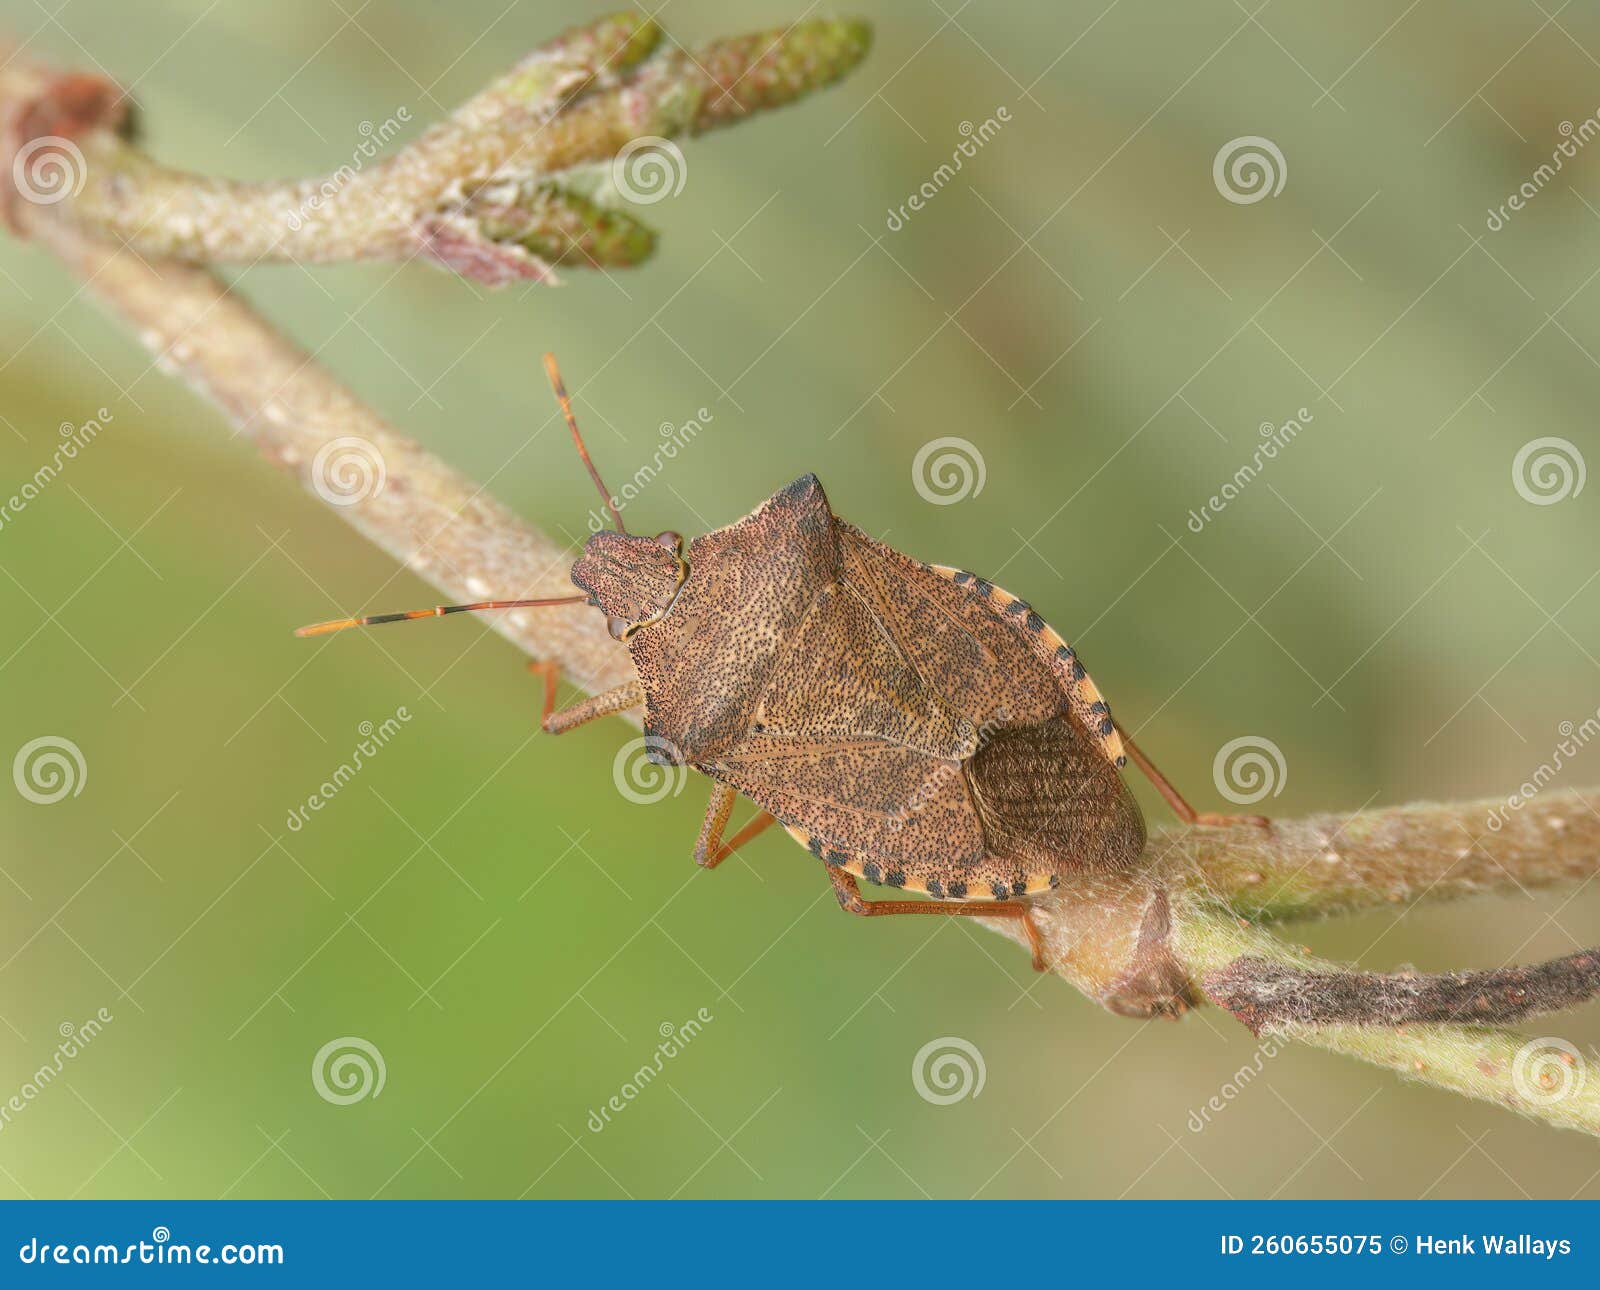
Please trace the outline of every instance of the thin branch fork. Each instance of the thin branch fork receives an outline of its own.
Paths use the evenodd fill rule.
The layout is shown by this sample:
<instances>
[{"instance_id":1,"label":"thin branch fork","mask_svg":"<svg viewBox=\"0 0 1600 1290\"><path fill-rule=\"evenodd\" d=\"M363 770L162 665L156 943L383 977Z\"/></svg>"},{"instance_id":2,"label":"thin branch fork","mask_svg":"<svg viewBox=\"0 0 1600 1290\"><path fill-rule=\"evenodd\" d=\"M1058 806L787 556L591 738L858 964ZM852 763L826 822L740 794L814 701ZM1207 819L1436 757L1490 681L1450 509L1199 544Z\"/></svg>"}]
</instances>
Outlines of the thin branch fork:
<instances>
[{"instance_id":1,"label":"thin branch fork","mask_svg":"<svg viewBox=\"0 0 1600 1290\"><path fill-rule=\"evenodd\" d=\"M565 592L566 551L386 423L205 270L187 262L309 251L314 260L411 253L419 215L465 220L456 248L434 258L488 282L526 255L546 266L562 243L531 215L519 228L544 230L527 238L499 234L480 199L498 177L542 184L553 166L608 159L647 128L690 133L787 100L846 71L866 48L862 24L813 24L711 45L693 55L661 54L652 25L628 16L568 34L494 84L385 171L395 186L348 182L319 211L316 244L282 239L283 209L305 186L243 186L164 171L129 145L104 82L13 63L0 74L0 136L13 154L44 134L75 143L97 175L74 199L9 203L17 231L58 257L173 371L209 398L276 463L312 487L318 458L351 437L371 445L387 467L386 486L353 502L340 498L336 513L454 600L523 598ZM1485 823L1495 803L1423 805L1274 822L1272 830L1179 828L1156 834L1136 870L1074 878L1037 901L1034 913L1053 970L1108 1009L1135 1017L1177 1016L1209 997L1259 1032L1279 1033L1600 1137L1600 1078L1582 1079L1586 1057L1558 1046L1554 1057L1500 1024L1580 1002L1600 988L1593 950L1541 965L1427 977L1363 972L1316 960L1270 933L1272 924L1369 908L1588 881L1600 867L1600 791L1545 792L1491 831ZM632 678L628 657L592 613L560 609L497 615L493 626L533 658L555 662L587 691L605 690ZM1021 939L1015 920L984 920L995 932ZM563 219L586 218L578 205L556 198Z\"/></svg>"},{"instance_id":2,"label":"thin branch fork","mask_svg":"<svg viewBox=\"0 0 1600 1290\"><path fill-rule=\"evenodd\" d=\"M676 136L695 135L783 105L837 80L858 64L870 45L870 27L859 20L819 20L712 42L696 51L665 47L658 24L638 13L622 13L573 29L534 52L408 146L365 166L376 145L361 144L353 162L326 176L284 182L250 183L189 173L157 163L133 146L127 102L107 80L82 74L58 75L21 63L0 70L0 98L10 109L0 121L6 156L26 155L30 169L15 178L7 206L14 229L20 226L19 206L41 185L79 227L133 248L146 258L171 257L195 263L330 262L427 256L456 272L493 286L519 280L551 280L554 266L623 268L643 261L654 249L654 233L617 202L618 192L652 202L685 180L681 155L633 152L636 142L659 148ZM616 159L615 174L596 176L580 169ZM40 139L59 139L54 153L23 152Z\"/></svg>"},{"instance_id":3,"label":"thin branch fork","mask_svg":"<svg viewBox=\"0 0 1600 1290\"><path fill-rule=\"evenodd\" d=\"M1594 793L1550 793L1507 817L1500 802L1378 810L1349 818L1288 822L1277 827L1271 855L1229 854L1201 835L1168 841L1169 863L1189 866L1188 891L1193 899L1223 891L1225 908L1238 915L1268 922L1323 916L1379 905L1411 906L1480 892L1519 891L1591 879L1600 857L1600 818ZM1337 1024L1400 1026L1417 1023L1506 1024L1574 1007L1600 994L1600 951L1584 950L1542 964L1439 974L1299 970L1264 960L1244 958L1202 978L1204 992L1257 1032Z\"/></svg>"},{"instance_id":4,"label":"thin branch fork","mask_svg":"<svg viewBox=\"0 0 1600 1290\"><path fill-rule=\"evenodd\" d=\"M1485 821L1502 814L1505 800L1405 806L1273 821L1271 830L1184 828L1157 832L1135 872L1073 878L1039 900L1034 913L1055 971L1111 1011L1134 1017L1176 1017L1204 1000L1224 1007L1255 1033L1278 1035L1383 1066L1409 1078L1501 1105L1551 1124L1600 1136L1600 1064L1563 1040L1519 1034L1504 1025L1586 1002L1600 992L1600 952L1585 950L1545 964L1446 974L1366 974L1320 959L1272 934L1273 926L1384 906L1403 911L1422 903L1586 883L1600 873L1600 790L1546 791L1491 830ZM993 931L1021 940L1010 920L984 920Z\"/></svg>"}]
</instances>

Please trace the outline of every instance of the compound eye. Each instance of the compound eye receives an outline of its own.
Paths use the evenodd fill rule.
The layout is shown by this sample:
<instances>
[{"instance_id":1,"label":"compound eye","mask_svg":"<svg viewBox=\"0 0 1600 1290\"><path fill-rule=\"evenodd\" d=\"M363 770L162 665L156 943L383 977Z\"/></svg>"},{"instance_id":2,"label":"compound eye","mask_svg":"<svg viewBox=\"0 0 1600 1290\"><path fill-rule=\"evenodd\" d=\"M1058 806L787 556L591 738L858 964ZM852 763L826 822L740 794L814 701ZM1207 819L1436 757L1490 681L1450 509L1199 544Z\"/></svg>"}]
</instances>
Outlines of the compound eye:
<instances>
[{"instance_id":1,"label":"compound eye","mask_svg":"<svg viewBox=\"0 0 1600 1290\"><path fill-rule=\"evenodd\" d=\"M630 624L623 618L614 616L609 618L607 624L609 633L613 639L620 641L625 639L628 634Z\"/></svg>"},{"instance_id":2,"label":"compound eye","mask_svg":"<svg viewBox=\"0 0 1600 1290\"><path fill-rule=\"evenodd\" d=\"M655 541L664 548L676 552L681 550L683 539L681 535L672 531L665 531L656 536Z\"/></svg>"}]
</instances>

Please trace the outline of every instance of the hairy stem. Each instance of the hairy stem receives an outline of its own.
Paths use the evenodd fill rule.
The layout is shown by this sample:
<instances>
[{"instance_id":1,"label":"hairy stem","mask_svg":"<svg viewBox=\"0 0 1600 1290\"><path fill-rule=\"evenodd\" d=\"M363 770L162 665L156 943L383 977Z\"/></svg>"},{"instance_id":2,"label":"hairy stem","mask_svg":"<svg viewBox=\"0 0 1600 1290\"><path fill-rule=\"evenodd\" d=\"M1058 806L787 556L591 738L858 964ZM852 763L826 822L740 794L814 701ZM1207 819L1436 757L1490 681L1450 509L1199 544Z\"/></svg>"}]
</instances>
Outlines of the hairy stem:
<instances>
[{"instance_id":1,"label":"hairy stem","mask_svg":"<svg viewBox=\"0 0 1600 1290\"><path fill-rule=\"evenodd\" d=\"M1204 992L1256 1033L1295 1024L1317 1026L1340 1024L1395 1026L1418 1023L1505 1024L1574 1007L1600 994L1600 953L1588 949L1532 966L1432 974L1408 972L1305 971L1268 959L1244 956L1203 977Z\"/></svg>"},{"instance_id":2,"label":"hairy stem","mask_svg":"<svg viewBox=\"0 0 1600 1290\"><path fill-rule=\"evenodd\" d=\"M1446 804L1419 804L1275 821L1270 832L1246 829L1175 829L1155 835L1149 847L1150 862L1174 874L1186 890L1215 898L1240 915L1265 921L1327 916L1385 905L1400 907L1482 893L1532 889L1581 881L1600 871L1600 790L1549 791L1508 811L1505 798Z\"/></svg>"}]
</instances>

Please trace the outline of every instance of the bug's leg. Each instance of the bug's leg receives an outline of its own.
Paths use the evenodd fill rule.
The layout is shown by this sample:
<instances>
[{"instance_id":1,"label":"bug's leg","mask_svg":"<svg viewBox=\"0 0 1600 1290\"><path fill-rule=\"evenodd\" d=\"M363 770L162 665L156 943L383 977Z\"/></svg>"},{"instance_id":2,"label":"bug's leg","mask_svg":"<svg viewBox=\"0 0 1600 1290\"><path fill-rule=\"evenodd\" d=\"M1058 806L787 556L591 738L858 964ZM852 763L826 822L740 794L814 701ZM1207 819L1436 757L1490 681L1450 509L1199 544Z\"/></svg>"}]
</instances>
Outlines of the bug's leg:
<instances>
[{"instance_id":1,"label":"bug's leg","mask_svg":"<svg viewBox=\"0 0 1600 1290\"><path fill-rule=\"evenodd\" d=\"M705 868L712 869L736 852L740 847L776 822L775 817L763 810L738 831L732 839L724 843L723 833L738 796L737 791L719 782L714 784L694 854L696 863Z\"/></svg>"},{"instance_id":2,"label":"bug's leg","mask_svg":"<svg viewBox=\"0 0 1600 1290\"><path fill-rule=\"evenodd\" d=\"M559 670L553 661L530 660L526 667L531 674L542 677L544 694L543 708L540 719L540 725L543 730L555 709L559 679Z\"/></svg>"},{"instance_id":3,"label":"bug's leg","mask_svg":"<svg viewBox=\"0 0 1600 1290\"><path fill-rule=\"evenodd\" d=\"M703 867L712 868L721 861L718 853L723 850L722 841L723 833L737 798L737 791L720 782L714 781L699 836L694 849L694 857L697 864Z\"/></svg>"},{"instance_id":4,"label":"bug's leg","mask_svg":"<svg viewBox=\"0 0 1600 1290\"><path fill-rule=\"evenodd\" d=\"M552 734L560 734L595 719L617 713L642 704L645 698L642 685L638 681L629 682L591 697L559 713L555 711L559 673L556 664L550 661L529 661L528 670L544 678L544 701L540 724L543 730Z\"/></svg>"},{"instance_id":5,"label":"bug's leg","mask_svg":"<svg viewBox=\"0 0 1600 1290\"><path fill-rule=\"evenodd\" d=\"M1035 971L1048 971L1045 959L1043 939L1032 917L1030 908L1019 902L929 901L887 900L869 901L862 897L854 876L830 864L826 869L840 906L847 912L862 916L913 914L979 917L1012 917L1021 922L1029 940Z\"/></svg>"},{"instance_id":6,"label":"bug's leg","mask_svg":"<svg viewBox=\"0 0 1600 1290\"><path fill-rule=\"evenodd\" d=\"M1225 827L1243 824L1270 829L1270 820L1264 816L1221 814L1196 811L1141 750L1119 723L1116 728L1121 737L1124 748L1128 755L1151 782L1181 820L1187 824L1216 827Z\"/></svg>"}]
</instances>

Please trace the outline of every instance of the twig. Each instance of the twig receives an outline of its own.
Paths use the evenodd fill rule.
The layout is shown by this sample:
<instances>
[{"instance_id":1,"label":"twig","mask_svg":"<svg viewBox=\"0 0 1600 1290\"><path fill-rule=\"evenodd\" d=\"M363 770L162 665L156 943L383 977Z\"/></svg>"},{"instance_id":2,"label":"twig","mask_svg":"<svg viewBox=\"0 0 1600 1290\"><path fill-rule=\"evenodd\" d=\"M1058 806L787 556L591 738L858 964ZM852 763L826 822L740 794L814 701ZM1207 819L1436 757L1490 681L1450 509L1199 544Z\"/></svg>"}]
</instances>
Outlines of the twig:
<instances>
[{"instance_id":1,"label":"twig","mask_svg":"<svg viewBox=\"0 0 1600 1290\"><path fill-rule=\"evenodd\" d=\"M558 183L562 171L619 157L632 143L696 134L793 101L844 76L867 53L871 28L858 20L821 20L714 42L694 52L663 48L657 24L637 14L619 14L573 30L535 52L409 146L366 166L377 146L364 141L354 160L330 175L291 182L249 183L187 173L154 162L127 142L121 99L108 83L79 74L52 78L25 64L0 70L0 102L10 103L7 156L42 138L59 137L53 172L50 153L29 155L41 178L82 186L59 209L82 228L129 245L148 258L171 257L198 263L407 259L422 251L455 271L490 284L549 277L554 262L594 266L638 264L655 242L649 230L606 198L615 184L585 194L582 174ZM681 183L668 162L634 156L623 181Z\"/></svg>"},{"instance_id":2,"label":"twig","mask_svg":"<svg viewBox=\"0 0 1600 1290\"><path fill-rule=\"evenodd\" d=\"M1593 1058L1559 1037L1533 1038L1503 1029L1453 1024L1423 1024L1394 1027L1376 1025L1282 1026L1275 1031L1291 1039L1388 1068L1408 1078L1477 1099L1492 1102L1554 1126L1600 1136L1600 1069ZM1180 926L1177 952L1197 978L1223 972L1242 960L1265 959L1302 974L1337 972L1339 967L1289 947L1260 928L1212 909L1194 909Z\"/></svg>"},{"instance_id":3,"label":"twig","mask_svg":"<svg viewBox=\"0 0 1600 1290\"><path fill-rule=\"evenodd\" d=\"M1529 967L1438 974L1307 971L1265 958L1243 956L1202 978L1204 992L1245 1024L1255 1034L1298 1026L1356 1025L1393 1026L1421 1023L1504 1024L1574 1007L1600 994L1600 952L1585 950Z\"/></svg>"},{"instance_id":4,"label":"twig","mask_svg":"<svg viewBox=\"0 0 1600 1290\"><path fill-rule=\"evenodd\" d=\"M1159 863L1188 874L1185 887L1222 899L1236 913L1253 919L1280 921L1345 913L1382 906L1404 908L1420 900L1436 901L1492 892L1521 891L1584 880L1600 870L1600 791L1547 792L1517 811L1507 811L1505 798L1474 803L1422 804L1275 821L1271 831L1198 829L1169 831L1152 840L1151 853Z\"/></svg>"}]
</instances>

